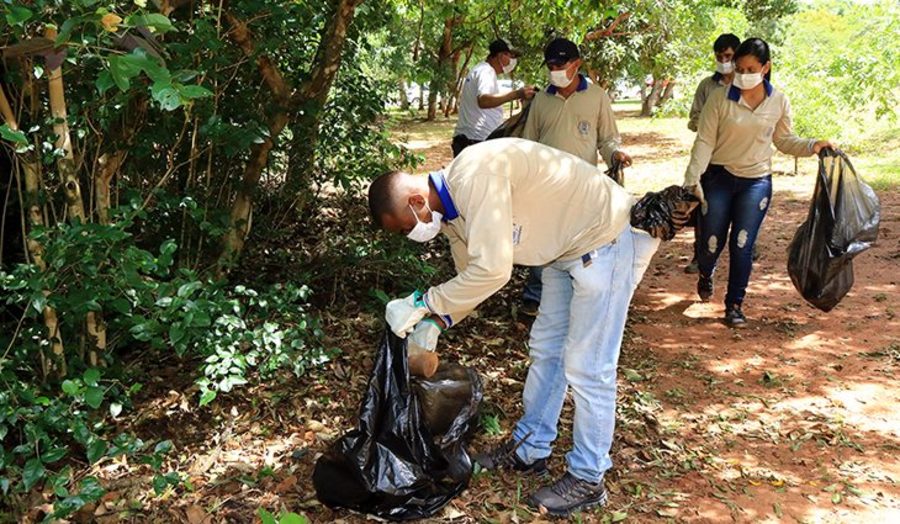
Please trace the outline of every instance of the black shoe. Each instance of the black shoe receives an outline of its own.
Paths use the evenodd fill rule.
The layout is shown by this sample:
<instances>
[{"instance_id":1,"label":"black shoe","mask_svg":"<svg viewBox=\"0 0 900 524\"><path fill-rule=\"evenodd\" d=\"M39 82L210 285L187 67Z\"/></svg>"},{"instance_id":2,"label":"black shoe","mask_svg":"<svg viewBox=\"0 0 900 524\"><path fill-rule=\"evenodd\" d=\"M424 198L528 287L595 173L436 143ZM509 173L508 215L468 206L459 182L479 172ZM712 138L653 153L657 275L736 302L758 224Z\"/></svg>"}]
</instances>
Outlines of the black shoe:
<instances>
[{"instance_id":1,"label":"black shoe","mask_svg":"<svg viewBox=\"0 0 900 524\"><path fill-rule=\"evenodd\" d=\"M536 476L544 476L550 473L546 464L546 459L539 459L529 464L523 461L518 455L516 451L524 440L516 441L511 439L485 452L474 454L473 459L485 470L509 469L527 474L532 474Z\"/></svg>"},{"instance_id":2,"label":"black shoe","mask_svg":"<svg viewBox=\"0 0 900 524\"><path fill-rule=\"evenodd\" d=\"M699 268L698 263L696 259L693 259L684 269L684 273L689 274L695 274L699 273Z\"/></svg>"},{"instance_id":3,"label":"black shoe","mask_svg":"<svg viewBox=\"0 0 900 524\"><path fill-rule=\"evenodd\" d=\"M727 305L724 319L726 324L730 327L742 327L747 324L747 320L745 316L742 312L740 304L734 304L732 305Z\"/></svg>"},{"instance_id":4,"label":"black shoe","mask_svg":"<svg viewBox=\"0 0 900 524\"><path fill-rule=\"evenodd\" d=\"M536 317L538 313L539 307L539 302L534 300L527 299L522 301L523 302L520 308L521 313L530 317Z\"/></svg>"},{"instance_id":5,"label":"black shoe","mask_svg":"<svg viewBox=\"0 0 900 524\"><path fill-rule=\"evenodd\" d=\"M700 299L704 302L708 302L714 291L714 286L713 282L712 277L700 274L698 278L697 287L697 292Z\"/></svg>"},{"instance_id":6,"label":"black shoe","mask_svg":"<svg viewBox=\"0 0 900 524\"><path fill-rule=\"evenodd\" d=\"M539 510L543 509L552 515L559 516L567 516L573 512L593 507L606 505L608 496L602 481L593 483L576 478L567 472L564 476L553 484L542 488L529 497L529 503Z\"/></svg>"}]
</instances>

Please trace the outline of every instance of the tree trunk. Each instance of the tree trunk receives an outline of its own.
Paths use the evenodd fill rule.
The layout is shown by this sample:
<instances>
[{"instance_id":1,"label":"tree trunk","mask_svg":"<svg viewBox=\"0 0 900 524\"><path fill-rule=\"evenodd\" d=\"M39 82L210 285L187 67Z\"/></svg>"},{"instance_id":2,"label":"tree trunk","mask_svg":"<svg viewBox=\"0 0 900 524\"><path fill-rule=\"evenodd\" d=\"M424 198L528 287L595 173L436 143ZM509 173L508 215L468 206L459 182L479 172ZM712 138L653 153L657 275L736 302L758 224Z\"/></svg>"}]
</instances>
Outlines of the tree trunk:
<instances>
[{"instance_id":1,"label":"tree trunk","mask_svg":"<svg viewBox=\"0 0 900 524\"><path fill-rule=\"evenodd\" d=\"M48 358L41 352L40 359L44 377L51 375L62 377L66 375L66 363L63 342L60 335L58 319L55 309L49 306L45 305L42 311L43 318L51 348L52 357ZM25 198L24 207L26 211L28 222L32 229L44 226L43 214L40 205L40 186L39 163L31 159L20 156L19 160L24 172ZM46 271L46 264L43 258L43 246L38 240L28 237L26 241L27 250L33 262L41 272ZM6 96L3 88L0 84L0 113L8 127L13 130L19 130L17 121ZM50 297L49 290L43 290L43 296Z\"/></svg>"},{"instance_id":2,"label":"tree trunk","mask_svg":"<svg viewBox=\"0 0 900 524\"><path fill-rule=\"evenodd\" d=\"M280 111L273 116L268 125L268 134L262 143L254 144L251 148L250 159L245 167L240 187L233 203L229 221L229 228L224 240L224 247L218 262L218 274L221 278L230 270L242 252L245 240L250 230L252 216L253 196L263 171L268 162L268 155L274 145L275 140L283 130L289 119L286 111Z\"/></svg>"},{"instance_id":3,"label":"tree trunk","mask_svg":"<svg viewBox=\"0 0 900 524\"><path fill-rule=\"evenodd\" d=\"M419 111L423 111L425 107L424 104L425 95L424 92L424 84L419 84L419 88L418 109Z\"/></svg>"},{"instance_id":4,"label":"tree trunk","mask_svg":"<svg viewBox=\"0 0 900 524\"><path fill-rule=\"evenodd\" d=\"M672 98L675 84L675 79L668 79L666 83L665 88L662 95L659 100L657 104L661 108L668 100Z\"/></svg>"},{"instance_id":5,"label":"tree trunk","mask_svg":"<svg viewBox=\"0 0 900 524\"><path fill-rule=\"evenodd\" d=\"M317 50L313 68L308 80L301 85L291 102L291 107L304 107L299 121L291 128L295 131L295 137L291 147L291 161L288 169L284 192L290 199L294 199L311 186L315 155L321 119L321 109L325 106L333 83L340 68L343 51L348 31L357 7L361 4L363 0L336 0L333 16L325 28Z\"/></svg>"},{"instance_id":6,"label":"tree trunk","mask_svg":"<svg viewBox=\"0 0 900 524\"><path fill-rule=\"evenodd\" d=\"M453 53L452 40L454 26L462 21L462 16L454 16L445 20L441 44L438 50L437 57L437 63L433 78L430 84L429 102L426 120L431 122L436 118L437 110L436 102L438 93L446 88Z\"/></svg>"},{"instance_id":7,"label":"tree trunk","mask_svg":"<svg viewBox=\"0 0 900 524\"><path fill-rule=\"evenodd\" d=\"M653 111L656 106L662 91L662 82L655 80L649 94L642 105L641 117L651 116Z\"/></svg>"},{"instance_id":8,"label":"tree trunk","mask_svg":"<svg viewBox=\"0 0 900 524\"><path fill-rule=\"evenodd\" d=\"M63 180L64 191L70 220L77 220L84 223L86 219L80 185L77 176L68 124L61 65L48 72L48 87L51 112L54 122L54 131L58 137L56 147L62 150L64 154L57 162L58 169ZM105 324L102 319L102 312L91 312L86 313L86 326L90 344L88 358L90 365L95 366L99 364L99 355L105 351L107 345ZM55 40L57 35L56 29L48 26L45 30L45 37L51 40Z\"/></svg>"},{"instance_id":9,"label":"tree trunk","mask_svg":"<svg viewBox=\"0 0 900 524\"><path fill-rule=\"evenodd\" d=\"M109 210L111 206L111 180L118 171L124 161L126 151L118 150L112 153L104 153L97 160L98 168L96 172L94 183L95 203L98 220L101 224L106 225L110 224Z\"/></svg>"},{"instance_id":10,"label":"tree trunk","mask_svg":"<svg viewBox=\"0 0 900 524\"><path fill-rule=\"evenodd\" d=\"M409 99L407 93L407 85L405 81L401 80L399 84L399 94L400 106L401 110L406 111L408 110L410 106Z\"/></svg>"},{"instance_id":11,"label":"tree trunk","mask_svg":"<svg viewBox=\"0 0 900 524\"><path fill-rule=\"evenodd\" d=\"M229 227L218 262L218 275L223 276L234 265L241 253L250 228L253 204L253 195L268 161L268 155L282 131L289 121L293 110L300 107L304 109L298 128L306 127L308 133L294 141L300 153L296 156L296 163L288 170L284 188L287 195L294 197L302 186L308 182L308 169L312 166L319 123L319 112L309 107L321 108L325 102L339 67L348 28L357 7L363 0L333 0L334 11L323 31L323 36L319 43L310 76L296 92L291 95L291 88L270 58L264 54L257 57L257 66L274 99L274 107L270 108L271 115L268 121L268 135L264 141L251 147L250 159L245 167L241 184L232 207L229 220ZM230 35L248 57L253 57L255 53L247 25L229 13L226 18L233 28Z\"/></svg>"}]
</instances>

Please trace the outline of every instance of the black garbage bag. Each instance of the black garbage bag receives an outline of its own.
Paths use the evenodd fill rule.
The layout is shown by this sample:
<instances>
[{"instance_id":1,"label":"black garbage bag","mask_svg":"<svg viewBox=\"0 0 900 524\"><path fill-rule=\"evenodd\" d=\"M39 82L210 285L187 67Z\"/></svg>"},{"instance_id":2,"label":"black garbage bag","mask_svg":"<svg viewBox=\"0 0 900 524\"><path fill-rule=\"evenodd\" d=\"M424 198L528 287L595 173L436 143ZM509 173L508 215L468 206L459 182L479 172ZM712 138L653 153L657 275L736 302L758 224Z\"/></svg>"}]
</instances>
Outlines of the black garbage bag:
<instances>
[{"instance_id":1,"label":"black garbage bag","mask_svg":"<svg viewBox=\"0 0 900 524\"><path fill-rule=\"evenodd\" d=\"M877 237L880 218L880 202L873 189L862 181L855 171L848 157L842 151L824 150L820 154L818 177L806 221L796 231L788 251L788 271L795 287L807 302L821 310L827 312L834 308L850 290L854 282L852 259L870 247Z\"/></svg>"},{"instance_id":2,"label":"black garbage bag","mask_svg":"<svg viewBox=\"0 0 900 524\"><path fill-rule=\"evenodd\" d=\"M699 204L699 199L688 190L683 187L672 185L659 192L649 192L632 207L630 224L634 227L648 232L651 236L665 240L671 240L688 222L692 212Z\"/></svg>"},{"instance_id":3,"label":"black garbage bag","mask_svg":"<svg viewBox=\"0 0 900 524\"><path fill-rule=\"evenodd\" d=\"M501 138L507 138L511 137L520 138L522 137L530 109L531 100L525 100L521 111L513 115L501 124L493 131L489 134L486 140Z\"/></svg>"},{"instance_id":4,"label":"black garbage bag","mask_svg":"<svg viewBox=\"0 0 900 524\"><path fill-rule=\"evenodd\" d=\"M361 406L358 427L336 440L316 463L313 480L318 499L330 508L342 507L392 520L404 520L425 518L434 514L467 487L472 471L472 464L465 447L474 425L483 393L481 381L475 371L456 365L442 365L431 379L409 379L405 341L386 329Z\"/></svg>"}]
</instances>

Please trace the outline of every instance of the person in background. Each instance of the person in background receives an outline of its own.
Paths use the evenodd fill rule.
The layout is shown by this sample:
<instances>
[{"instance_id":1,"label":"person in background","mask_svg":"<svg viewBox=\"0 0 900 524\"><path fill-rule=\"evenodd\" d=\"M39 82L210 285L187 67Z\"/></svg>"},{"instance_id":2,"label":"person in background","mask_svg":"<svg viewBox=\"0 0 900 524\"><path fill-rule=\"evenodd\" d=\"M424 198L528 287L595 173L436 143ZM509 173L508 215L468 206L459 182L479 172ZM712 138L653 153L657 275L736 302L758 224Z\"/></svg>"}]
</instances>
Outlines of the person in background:
<instances>
[{"instance_id":1,"label":"person in background","mask_svg":"<svg viewBox=\"0 0 900 524\"><path fill-rule=\"evenodd\" d=\"M504 121L502 104L519 99L530 99L536 90L530 86L500 94L497 78L499 74L509 74L516 66L519 53L511 48L505 40L499 39L492 42L489 47L489 54L486 60L473 67L466 77L460 94L459 113L451 145L454 158L468 146L482 141Z\"/></svg>"},{"instance_id":2,"label":"person in background","mask_svg":"<svg viewBox=\"0 0 900 524\"><path fill-rule=\"evenodd\" d=\"M723 89L714 90L701 111L697 133L684 179L684 186L693 190L701 201L698 291L701 300L708 301L714 293L713 278L718 258L728 237L730 262L727 292L725 298L725 323L733 327L744 326L747 321L742 308L752 267L751 251L771 202L772 192L771 168L772 146L784 153L795 156L811 156L826 148L833 148L829 141L798 138L793 132L790 105L787 97L770 84L771 67L770 48L763 39L751 38L741 43L734 55L735 75L731 85Z\"/></svg>"},{"instance_id":3,"label":"person in background","mask_svg":"<svg viewBox=\"0 0 900 524\"><path fill-rule=\"evenodd\" d=\"M573 154L595 166L598 164L598 152L608 166L615 160L626 166L631 165L632 159L628 154L619 149L621 142L610 100L606 91L597 85L590 83L580 71L581 61L579 49L575 43L565 38L556 38L547 45L544 51L545 63L548 69L549 85L544 91L536 94L531 104L522 137ZM541 296L541 267L532 267L523 294L522 312L531 317L537 314Z\"/></svg>"},{"instance_id":4,"label":"person in background","mask_svg":"<svg viewBox=\"0 0 900 524\"><path fill-rule=\"evenodd\" d=\"M698 86L695 93L689 115L689 120L687 126L691 131L697 132L697 125L702 108L712 92L717 89L731 84L734 76L734 65L733 60L734 54L741 42L735 34L725 33L718 36L713 45L715 64L715 72L710 76L703 79ZM692 259L685 269L685 273L694 274L698 272L697 254L699 233L696 226L699 219L699 210L697 210L692 218L692 222L695 227L694 232L694 246Z\"/></svg>"}]
</instances>

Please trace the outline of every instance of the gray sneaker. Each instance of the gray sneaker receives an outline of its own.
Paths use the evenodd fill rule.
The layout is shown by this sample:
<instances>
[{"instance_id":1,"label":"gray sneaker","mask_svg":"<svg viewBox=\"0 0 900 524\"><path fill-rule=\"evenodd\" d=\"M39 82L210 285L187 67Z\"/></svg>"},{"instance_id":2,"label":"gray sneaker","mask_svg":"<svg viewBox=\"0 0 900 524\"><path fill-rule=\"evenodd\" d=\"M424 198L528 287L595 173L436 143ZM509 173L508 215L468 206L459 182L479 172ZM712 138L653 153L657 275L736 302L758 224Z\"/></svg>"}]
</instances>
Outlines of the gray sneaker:
<instances>
[{"instance_id":1,"label":"gray sneaker","mask_svg":"<svg viewBox=\"0 0 900 524\"><path fill-rule=\"evenodd\" d=\"M518 441L511 439L493 448L481 453L474 454L473 458L482 468L486 470L509 469L526 474L530 474L541 477L548 475L549 471L546 464L546 459L539 459L529 464L523 461L518 455L516 451L524 440Z\"/></svg>"},{"instance_id":2,"label":"gray sneaker","mask_svg":"<svg viewBox=\"0 0 900 524\"><path fill-rule=\"evenodd\" d=\"M557 516L567 516L574 512L592 507L607 505L608 495L602 481L594 483L579 479L567 472L564 476L553 484L540 489L529 498L529 504L540 510L546 510L549 514Z\"/></svg>"}]
</instances>

